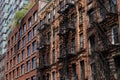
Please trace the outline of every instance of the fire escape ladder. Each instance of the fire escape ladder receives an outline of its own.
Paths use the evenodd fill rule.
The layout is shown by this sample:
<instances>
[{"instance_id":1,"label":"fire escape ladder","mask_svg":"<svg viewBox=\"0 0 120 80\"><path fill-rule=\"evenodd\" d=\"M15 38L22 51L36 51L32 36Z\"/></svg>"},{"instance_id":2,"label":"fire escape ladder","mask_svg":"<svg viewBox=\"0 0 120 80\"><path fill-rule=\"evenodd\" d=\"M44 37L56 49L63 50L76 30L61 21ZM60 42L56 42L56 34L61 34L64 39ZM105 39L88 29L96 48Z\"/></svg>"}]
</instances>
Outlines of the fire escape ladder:
<instances>
[{"instance_id":1,"label":"fire escape ladder","mask_svg":"<svg viewBox=\"0 0 120 80\"><path fill-rule=\"evenodd\" d=\"M108 11L105 6L104 3L104 1L102 0L97 0L95 1L99 4L97 5L101 5L99 6L102 7L108 14Z\"/></svg>"},{"instance_id":2,"label":"fire escape ladder","mask_svg":"<svg viewBox=\"0 0 120 80\"><path fill-rule=\"evenodd\" d=\"M102 43L102 50L100 50L100 51L96 49L94 52L96 52L94 57L98 72L97 70L97 74L100 75L97 77L101 80L102 79L100 78L107 80L111 80L111 76L110 78L111 74L113 76L112 72L110 75L110 70L108 65L108 61L107 63L104 53L107 54L109 54L109 51L108 50L111 44L111 42L109 40L108 36L106 34L106 30L97 22L93 21L93 23L92 23L96 30L99 38L100 38L100 40ZM102 1L104 0L96 0L103 9L105 9L106 12L109 13L104 5ZM101 75L101 78L100 77Z\"/></svg>"},{"instance_id":3,"label":"fire escape ladder","mask_svg":"<svg viewBox=\"0 0 120 80\"><path fill-rule=\"evenodd\" d=\"M96 66L98 66L98 74L102 76L104 78L106 79L104 80L110 80L110 76L112 75L113 76L112 72L110 75L110 71L108 65L108 61L107 63L105 56L104 58L104 53L107 54L109 54L109 50L108 50L111 44L111 42L109 40L107 35L106 34L105 30L102 26L101 27L99 23L95 22L93 22L93 24L98 33L98 37L99 37L102 43L103 49L99 51L95 51L96 53L96 57L98 57L94 59L96 59ZM99 65L98 63L99 61ZM103 76L104 75L106 76Z\"/></svg>"},{"instance_id":4,"label":"fire escape ladder","mask_svg":"<svg viewBox=\"0 0 120 80\"><path fill-rule=\"evenodd\" d=\"M98 2L99 7L103 8L105 10L106 16L107 17L113 17L117 15L117 11L115 3L111 0L109 0L109 2L110 10L108 7L108 10L104 3L106 2L103 0L96 0L97 4ZM113 12L113 10L114 10L114 11Z\"/></svg>"},{"instance_id":5,"label":"fire escape ladder","mask_svg":"<svg viewBox=\"0 0 120 80\"><path fill-rule=\"evenodd\" d=\"M105 50L107 50L108 49L110 44L111 44L109 40L107 34L106 36L105 29L101 26L100 25L100 24L96 22L94 22L95 27L98 33L99 38L101 39L104 51Z\"/></svg>"},{"instance_id":6,"label":"fire escape ladder","mask_svg":"<svg viewBox=\"0 0 120 80\"><path fill-rule=\"evenodd\" d=\"M97 68L97 71L96 71L98 75L97 74L98 80L111 80L110 77L111 74L112 76L112 72L110 75L110 70L108 66L108 64L106 60L103 55L99 52L96 53L96 56L95 61L96 59L95 63Z\"/></svg>"}]
</instances>

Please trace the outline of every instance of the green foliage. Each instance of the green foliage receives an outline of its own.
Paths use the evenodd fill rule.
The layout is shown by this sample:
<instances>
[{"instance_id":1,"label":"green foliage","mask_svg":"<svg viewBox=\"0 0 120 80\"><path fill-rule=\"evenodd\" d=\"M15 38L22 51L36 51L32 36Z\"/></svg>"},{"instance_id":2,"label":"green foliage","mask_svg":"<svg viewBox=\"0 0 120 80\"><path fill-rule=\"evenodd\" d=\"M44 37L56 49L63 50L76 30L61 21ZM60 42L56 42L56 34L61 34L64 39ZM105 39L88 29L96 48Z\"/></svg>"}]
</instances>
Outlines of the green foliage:
<instances>
[{"instance_id":1,"label":"green foliage","mask_svg":"<svg viewBox=\"0 0 120 80\"><path fill-rule=\"evenodd\" d=\"M20 21L25 15L28 11L34 4L32 3L26 5L24 5L23 8L15 13L14 19L11 25L12 26L14 27L15 26L18 24L19 24Z\"/></svg>"},{"instance_id":2,"label":"green foliage","mask_svg":"<svg viewBox=\"0 0 120 80\"><path fill-rule=\"evenodd\" d=\"M28 10L23 9L21 10L16 12L15 16L14 17L15 22L17 25L22 18L23 18L27 11Z\"/></svg>"}]
</instances>

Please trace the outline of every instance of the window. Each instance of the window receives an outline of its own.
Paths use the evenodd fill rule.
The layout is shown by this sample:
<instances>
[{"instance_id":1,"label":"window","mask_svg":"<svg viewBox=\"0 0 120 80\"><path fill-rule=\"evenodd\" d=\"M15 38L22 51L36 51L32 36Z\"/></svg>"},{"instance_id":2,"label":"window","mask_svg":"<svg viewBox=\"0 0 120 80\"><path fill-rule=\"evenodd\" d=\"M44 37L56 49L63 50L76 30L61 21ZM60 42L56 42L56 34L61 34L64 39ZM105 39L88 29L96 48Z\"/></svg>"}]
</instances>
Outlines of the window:
<instances>
[{"instance_id":1,"label":"window","mask_svg":"<svg viewBox=\"0 0 120 80\"><path fill-rule=\"evenodd\" d=\"M10 68L12 68L12 60L10 60Z\"/></svg>"},{"instance_id":2,"label":"window","mask_svg":"<svg viewBox=\"0 0 120 80\"><path fill-rule=\"evenodd\" d=\"M47 35L47 42L50 43L50 32L48 32Z\"/></svg>"},{"instance_id":3,"label":"window","mask_svg":"<svg viewBox=\"0 0 120 80\"><path fill-rule=\"evenodd\" d=\"M32 20L31 16L28 20L28 26L31 27L32 25Z\"/></svg>"},{"instance_id":4,"label":"window","mask_svg":"<svg viewBox=\"0 0 120 80\"><path fill-rule=\"evenodd\" d=\"M20 40L18 43L18 50L20 50Z\"/></svg>"},{"instance_id":5,"label":"window","mask_svg":"<svg viewBox=\"0 0 120 80\"><path fill-rule=\"evenodd\" d=\"M71 53L74 54L75 54L75 39L72 40L71 49Z\"/></svg>"},{"instance_id":6,"label":"window","mask_svg":"<svg viewBox=\"0 0 120 80\"><path fill-rule=\"evenodd\" d=\"M13 80L14 80L15 76L15 70L13 70L13 75L12 76Z\"/></svg>"},{"instance_id":7,"label":"window","mask_svg":"<svg viewBox=\"0 0 120 80\"><path fill-rule=\"evenodd\" d=\"M97 72L95 63L92 63L91 66L92 76L92 80L96 80L97 75L96 70Z\"/></svg>"},{"instance_id":8,"label":"window","mask_svg":"<svg viewBox=\"0 0 120 80\"><path fill-rule=\"evenodd\" d=\"M18 39L18 33L16 33L15 36L15 41L19 40Z\"/></svg>"},{"instance_id":9,"label":"window","mask_svg":"<svg viewBox=\"0 0 120 80\"><path fill-rule=\"evenodd\" d=\"M8 66L9 66L7 62L7 69L8 71Z\"/></svg>"},{"instance_id":10,"label":"window","mask_svg":"<svg viewBox=\"0 0 120 80\"><path fill-rule=\"evenodd\" d=\"M14 52L15 54L17 50L17 46L15 44L14 48Z\"/></svg>"},{"instance_id":11,"label":"window","mask_svg":"<svg viewBox=\"0 0 120 80\"><path fill-rule=\"evenodd\" d=\"M83 34L84 33L80 34L80 48L84 48L84 41Z\"/></svg>"},{"instance_id":12,"label":"window","mask_svg":"<svg viewBox=\"0 0 120 80\"><path fill-rule=\"evenodd\" d=\"M27 56L30 56L31 51L30 50L30 44L27 48Z\"/></svg>"},{"instance_id":13,"label":"window","mask_svg":"<svg viewBox=\"0 0 120 80\"><path fill-rule=\"evenodd\" d=\"M55 77L55 72L52 72L52 77L53 79L51 80L56 80Z\"/></svg>"},{"instance_id":14,"label":"window","mask_svg":"<svg viewBox=\"0 0 120 80\"><path fill-rule=\"evenodd\" d=\"M91 51L90 51L93 55L93 53L95 49L95 43L96 45L95 41L95 37L93 36L91 36L90 39L90 47Z\"/></svg>"},{"instance_id":15,"label":"window","mask_svg":"<svg viewBox=\"0 0 120 80\"><path fill-rule=\"evenodd\" d=\"M55 9L53 9L53 21L55 19L55 15L56 13Z\"/></svg>"},{"instance_id":16,"label":"window","mask_svg":"<svg viewBox=\"0 0 120 80\"><path fill-rule=\"evenodd\" d=\"M9 55L9 51L7 54L7 58L11 57Z\"/></svg>"},{"instance_id":17,"label":"window","mask_svg":"<svg viewBox=\"0 0 120 80\"><path fill-rule=\"evenodd\" d=\"M15 67L16 61L16 57L14 57L13 60L13 64Z\"/></svg>"},{"instance_id":18,"label":"window","mask_svg":"<svg viewBox=\"0 0 120 80\"><path fill-rule=\"evenodd\" d=\"M24 75L24 64L22 64L21 67L21 75Z\"/></svg>"},{"instance_id":19,"label":"window","mask_svg":"<svg viewBox=\"0 0 120 80\"><path fill-rule=\"evenodd\" d=\"M82 9L80 9L79 12L79 24L82 24L83 22L82 11Z\"/></svg>"},{"instance_id":20,"label":"window","mask_svg":"<svg viewBox=\"0 0 120 80\"><path fill-rule=\"evenodd\" d=\"M33 29L33 36L35 37L37 33L36 25Z\"/></svg>"},{"instance_id":21,"label":"window","mask_svg":"<svg viewBox=\"0 0 120 80\"><path fill-rule=\"evenodd\" d=\"M50 74L48 72L46 77L47 79L45 80L50 80Z\"/></svg>"},{"instance_id":22,"label":"window","mask_svg":"<svg viewBox=\"0 0 120 80\"><path fill-rule=\"evenodd\" d=\"M31 39L31 32L29 30L28 35L28 41L32 40Z\"/></svg>"},{"instance_id":23,"label":"window","mask_svg":"<svg viewBox=\"0 0 120 80\"><path fill-rule=\"evenodd\" d=\"M116 25L112 27L112 44L114 44L119 43L119 39L118 32L118 26Z\"/></svg>"},{"instance_id":24,"label":"window","mask_svg":"<svg viewBox=\"0 0 120 80\"><path fill-rule=\"evenodd\" d=\"M9 79L11 80L11 71L9 74Z\"/></svg>"},{"instance_id":25,"label":"window","mask_svg":"<svg viewBox=\"0 0 120 80\"><path fill-rule=\"evenodd\" d=\"M85 80L85 68L84 61L80 61L81 74L81 80Z\"/></svg>"},{"instance_id":26,"label":"window","mask_svg":"<svg viewBox=\"0 0 120 80\"><path fill-rule=\"evenodd\" d=\"M100 14L102 19L104 19L106 16L106 11L102 6L100 9Z\"/></svg>"},{"instance_id":27,"label":"window","mask_svg":"<svg viewBox=\"0 0 120 80\"><path fill-rule=\"evenodd\" d=\"M13 53L13 48L11 48L11 57Z\"/></svg>"},{"instance_id":28,"label":"window","mask_svg":"<svg viewBox=\"0 0 120 80\"><path fill-rule=\"evenodd\" d=\"M73 13L71 16L71 24L70 22L71 25L70 26L74 28L75 26L75 17Z\"/></svg>"},{"instance_id":29,"label":"window","mask_svg":"<svg viewBox=\"0 0 120 80\"><path fill-rule=\"evenodd\" d=\"M46 59L48 66L50 63L50 53L47 53L47 59Z\"/></svg>"},{"instance_id":30,"label":"window","mask_svg":"<svg viewBox=\"0 0 120 80\"><path fill-rule=\"evenodd\" d=\"M71 0L71 4L72 2L74 5L75 1L76 0Z\"/></svg>"},{"instance_id":31,"label":"window","mask_svg":"<svg viewBox=\"0 0 120 80\"><path fill-rule=\"evenodd\" d=\"M10 39L8 42L8 47L10 47Z\"/></svg>"},{"instance_id":32,"label":"window","mask_svg":"<svg viewBox=\"0 0 120 80\"><path fill-rule=\"evenodd\" d=\"M110 1L116 5L117 4L117 0L112 0Z\"/></svg>"},{"instance_id":33,"label":"window","mask_svg":"<svg viewBox=\"0 0 120 80\"><path fill-rule=\"evenodd\" d=\"M53 10L53 14L54 16L56 12L54 8Z\"/></svg>"},{"instance_id":34,"label":"window","mask_svg":"<svg viewBox=\"0 0 120 80\"><path fill-rule=\"evenodd\" d=\"M6 80L8 80L8 74L6 74Z\"/></svg>"},{"instance_id":35,"label":"window","mask_svg":"<svg viewBox=\"0 0 120 80\"><path fill-rule=\"evenodd\" d=\"M27 72L31 71L30 70L30 61L27 61Z\"/></svg>"},{"instance_id":36,"label":"window","mask_svg":"<svg viewBox=\"0 0 120 80\"><path fill-rule=\"evenodd\" d=\"M49 12L48 15L48 23L50 23L50 17L51 17Z\"/></svg>"},{"instance_id":37,"label":"window","mask_svg":"<svg viewBox=\"0 0 120 80\"><path fill-rule=\"evenodd\" d=\"M55 48L52 53L52 63L55 63Z\"/></svg>"},{"instance_id":38,"label":"window","mask_svg":"<svg viewBox=\"0 0 120 80\"><path fill-rule=\"evenodd\" d=\"M17 58L18 63L20 63L20 53L19 55L18 53Z\"/></svg>"},{"instance_id":39,"label":"window","mask_svg":"<svg viewBox=\"0 0 120 80\"><path fill-rule=\"evenodd\" d=\"M26 22L23 26L23 32L26 32Z\"/></svg>"},{"instance_id":40,"label":"window","mask_svg":"<svg viewBox=\"0 0 120 80\"><path fill-rule=\"evenodd\" d=\"M42 80L46 80L46 76L44 75L42 75Z\"/></svg>"},{"instance_id":41,"label":"window","mask_svg":"<svg viewBox=\"0 0 120 80\"><path fill-rule=\"evenodd\" d=\"M19 33L20 36L22 36L22 28L20 28Z\"/></svg>"},{"instance_id":42,"label":"window","mask_svg":"<svg viewBox=\"0 0 120 80\"><path fill-rule=\"evenodd\" d=\"M24 50L22 50L22 60L24 60L25 54Z\"/></svg>"},{"instance_id":43,"label":"window","mask_svg":"<svg viewBox=\"0 0 120 80\"><path fill-rule=\"evenodd\" d=\"M36 78L37 77L33 76L32 75L31 80L36 80Z\"/></svg>"},{"instance_id":44,"label":"window","mask_svg":"<svg viewBox=\"0 0 120 80\"><path fill-rule=\"evenodd\" d=\"M117 11L116 0L109 0L110 7L110 11L114 13L118 12Z\"/></svg>"},{"instance_id":45,"label":"window","mask_svg":"<svg viewBox=\"0 0 120 80\"><path fill-rule=\"evenodd\" d=\"M48 19L50 19L50 13L48 13Z\"/></svg>"},{"instance_id":46,"label":"window","mask_svg":"<svg viewBox=\"0 0 120 80\"><path fill-rule=\"evenodd\" d=\"M32 44L32 51L35 52L36 52L37 46L37 44L35 40Z\"/></svg>"},{"instance_id":47,"label":"window","mask_svg":"<svg viewBox=\"0 0 120 80\"><path fill-rule=\"evenodd\" d=\"M13 44L14 37L12 37L11 40L11 44Z\"/></svg>"},{"instance_id":48,"label":"window","mask_svg":"<svg viewBox=\"0 0 120 80\"><path fill-rule=\"evenodd\" d=\"M36 57L32 58L32 69L35 69L36 67L36 58L34 58Z\"/></svg>"},{"instance_id":49,"label":"window","mask_svg":"<svg viewBox=\"0 0 120 80\"><path fill-rule=\"evenodd\" d=\"M55 29L53 29L53 40L55 40Z\"/></svg>"},{"instance_id":50,"label":"window","mask_svg":"<svg viewBox=\"0 0 120 80\"><path fill-rule=\"evenodd\" d=\"M46 64L45 59L45 55L42 55L41 62L41 64Z\"/></svg>"},{"instance_id":51,"label":"window","mask_svg":"<svg viewBox=\"0 0 120 80\"><path fill-rule=\"evenodd\" d=\"M30 80L28 77L26 80Z\"/></svg>"},{"instance_id":52,"label":"window","mask_svg":"<svg viewBox=\"0 0 120 80\"><path fill-rule=\"evenodd\" d=\"M72 76L75 77L76 77L76 64L72 64Z\"/></svg>"},{"instance_id":53,"label":"window","mask_svg":"<svg viewBox=\"0 0 120 80\"><path fill-rule=\"evenodd\" d=\"M22 39L22 46L25 46L26 41L24 36Z\"/></svg>"},{"instance_id":54,"label":"window","mask_svg":"<svg viewBox=\"0 0 120 80\"><path fill-rule=\"evenodd\" d=\"M33 15L34 17L34 21L37 21L37 11L35 11Z\"/></svg>"},{"instance_id":55,"label":"window","mask_svg":"<svg viewBox=\"0 0 120 80\"><path fill-rule=\"evenodd\" d=\"M93 23L94 19L94 14L93 10L91 10L88 12L89 16L89 22L90 24Z\"/></svg>"},{"instance_id":56,"label":"window","mask_svg":"<svg viewBox=\"0 0 120 80\"><path fill-rule=\"evenodd\" d=\"M18 77L20 72L19 71L19 66L17 69L17 77Z\"/></svg>"}]
</instances>

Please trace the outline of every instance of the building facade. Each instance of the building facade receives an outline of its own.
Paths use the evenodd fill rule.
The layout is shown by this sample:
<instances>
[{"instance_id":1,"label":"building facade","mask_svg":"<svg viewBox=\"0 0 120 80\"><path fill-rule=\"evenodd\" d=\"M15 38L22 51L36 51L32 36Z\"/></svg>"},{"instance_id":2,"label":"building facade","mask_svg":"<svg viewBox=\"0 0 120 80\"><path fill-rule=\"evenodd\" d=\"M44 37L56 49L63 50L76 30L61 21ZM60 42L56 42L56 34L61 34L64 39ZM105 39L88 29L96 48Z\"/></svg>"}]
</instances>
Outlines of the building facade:
<instances>
[{"instance_id":1,"label":"building facade","mask_svg":"<svg viewBox=\"0 0 120 80\"><path fill-rule=\"evenodd\" d=\"M6 59L5 74L5 80L36 80L36 75L37 59L38 61L37 55L38 51L37 50L37 27L36 27L38 23L37 12L38 14L38 3L37 1L34 5L28 12L21 21L10 34L8 38L8 42L6 55Z\"/></svg>"},{"instance_id":2,"label":"building facade","mask_svg":"<svg viewBox=\"0 0 120 80\"><path fill-rule=\"evenodd\" d=\"M38 80L87 80L89 75L88 62L87 46L86 31L86 27L87 27L86 23L85 23L87 19L85 16L86 16L85 7L85 0L80 0L82 1L76 0L53 0L47 4L44 8L43 10L42 10L38 13L40 20L38 28L39 32L39 48L38 46L40 60L39 65L38 72L39 70Z\"/></svg>"},{"instance_id":3,"label":"building facade","mask_svg":"<svg viewBox=\"0 0 120 80\"><path fill-rule=\"evenodd\" d=\"M17 11L21 9L26 3L27 5L29 1L27 0L16 0L18 1L14 0L0 0L0 54L4 54L6 52L7 38L9 34L11 31L11 27L10 27L13 20L14 16L16 12Z\"/></svg>"},{"instance_id":4,"label":"building facade","mask_svg":"<svg viewBox=\"0 0 120 80\"><path fill-rule=\"evenodd\" d=\"M91 70L92 74L91 75L93 80L96 80L96 77L99 80L119 80L120 78L120 65L119 61L120 57L120 34L119 15L119 4L120 0L93 0L88 3L89 8L88 9L87 14L89 18L89 26L87 28L87 36L89 47L89 58Z\"/></svg>"},{"instance_id":5,"label":"building facade","mask_svg":"<svg viewBox=\"0 0 120 80\"><path fill-rule=\"evenodd\" d=\"M1 55L0 56L0 80L4 80L5 67L5 54Z\"/></svg>"},{"instance_id":6,"label":"building facade","mask_svg":"<svg viewBox=\"0 0 120 80\"><path fill-rule=\"evenodd\" d=\"M118 0L51 0L43 9L39 11L38 16L39 14L39 22L38 26L39 36L38 42L39 58L39 63L37 79L40 80L119 80L120 78L120 65L119 61L120 51L120 34L119 15L118 15L120 10L119 7L120 1Z\"/></svg>"}]
</instances>

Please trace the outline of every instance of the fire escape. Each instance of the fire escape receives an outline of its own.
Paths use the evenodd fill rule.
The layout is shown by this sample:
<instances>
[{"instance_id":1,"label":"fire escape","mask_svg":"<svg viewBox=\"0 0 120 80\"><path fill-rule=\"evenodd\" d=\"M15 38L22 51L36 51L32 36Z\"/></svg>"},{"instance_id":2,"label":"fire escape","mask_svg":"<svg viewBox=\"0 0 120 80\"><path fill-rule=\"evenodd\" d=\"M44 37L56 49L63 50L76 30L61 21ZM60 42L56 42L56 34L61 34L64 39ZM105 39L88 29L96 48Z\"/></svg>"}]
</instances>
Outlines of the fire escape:
<instances>
[{"instance_id":1,"label":"fire escape","mask_svg":"<svg viewBox=\"0 0 120 80\"><path fill-rule=\"evenodd\" d=\"M71 18L72 18L70 21L70 17L69 15L68 17L69 12L75 8L75 1L73 0L63 0L62 2L61 0L59 7L58 12L62 18L61 22L60 23L59 33L58 34L60 38L61 42L60 49L60 54L58 59L62 64L62 69L59 71L61 76L60 79L61 80L70 80L69 75L69 59L74 58L72 57L76 56L75 49L75 47L71 48L69 46L69 37L71 33L74 33L75 35L75 27L74 22L75 24L74 17L73 15ZM75 75L73 80L77 80L76 76Z\"/></svg>"},{"instance_id":2,"label":"fire escape","mask_svg":"<svg viewBox=\"0 0 120 80\"><path fill-rule=\"evenodd\" d=\"M93 18L92 20L91 18L90 24L91 22L91 26L87 29L87 35L90 41L91 47L91 52L90 59L91 63L93 61L95 65L93 67L95 70L93 74L91 75L94 75L93 80L115 80L114 75L110 70L109 65L107 59L108 55L112 52L110 51L113 50L119 51L120 49L120 45L118 46L119 45L114 45L110 42L109 37L107 34L107 30L108 31L110 27L109 26L114 24L118 19L117 9L115 3L114 4L113 0L95 0L95 2L94 9L91 9L88 13L90 18L91 13ZM104 3L109 3L107 4Z\"/></svg>"},{"instance_id":3,"label":"fire escape","mask_svg":"<svg viewBox=\"0 0 120 80\"><path fill-rule=\"evenodd\" d=\"M46 33L49 32L50 28L50 21L49 21L45 18L42 20L41 21L39 25L39 30L38 28L40 35L40 41L38 49L40 53L39 54L39 66L38 70L40 71L40 78L41 80L45 80L46 78L44 74L44 72L45 70L50 68L50 35Z\"/></svg>"}]
</instances>

